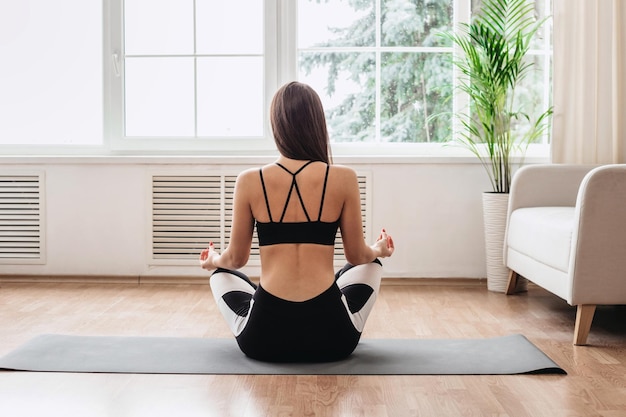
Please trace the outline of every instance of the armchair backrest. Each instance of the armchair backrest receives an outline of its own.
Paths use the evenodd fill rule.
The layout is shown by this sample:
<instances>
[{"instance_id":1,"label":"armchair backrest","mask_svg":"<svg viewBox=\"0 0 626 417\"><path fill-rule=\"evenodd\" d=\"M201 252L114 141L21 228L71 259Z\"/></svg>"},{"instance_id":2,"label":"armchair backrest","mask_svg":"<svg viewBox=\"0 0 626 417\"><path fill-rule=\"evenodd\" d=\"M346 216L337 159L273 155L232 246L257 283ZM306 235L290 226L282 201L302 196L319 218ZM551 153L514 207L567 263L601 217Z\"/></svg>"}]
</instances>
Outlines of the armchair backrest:
<instances>
[{"instance_id":1,"label":"armchair backrest","mask_svg":"<svg viewBox=\"0 0 626 417\"><path fill-rule=\"evenodd\" d=\"M580 185L586 174L598 165L541 164L543 165L528 165L521 168L515 173L512 182L509 203L509 213L518 208L527 207L560 206L575 206Z\"/></svg>"}]
</instances>

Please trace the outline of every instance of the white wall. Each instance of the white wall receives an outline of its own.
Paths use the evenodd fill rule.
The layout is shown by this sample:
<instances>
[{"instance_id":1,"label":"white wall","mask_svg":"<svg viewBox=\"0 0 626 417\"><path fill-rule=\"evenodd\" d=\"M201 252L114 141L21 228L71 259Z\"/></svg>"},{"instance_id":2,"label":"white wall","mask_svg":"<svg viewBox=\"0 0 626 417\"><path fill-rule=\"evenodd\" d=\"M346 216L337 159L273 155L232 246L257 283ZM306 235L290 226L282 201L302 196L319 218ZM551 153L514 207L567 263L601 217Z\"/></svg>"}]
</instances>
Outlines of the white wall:
<instances>
[{"instance_id":1,"label":"white wall","mask_svg":"<svg viewBox=\"0 0 626 417\"><path fill-rule=\"evenodd\" d=\"M235 172L271 161L267 158L234 159L142 157L0 157L0 172L45 171L45 187L46 263L41 265L0 265L0 275L167 276L206 276L198 266L157 266L149 264L150 242L149 230L150 204L150 175L156 170L189 170L224 169ZM480 278L485 276L481 199L482 191L489 191L489 182L483 167L471 158L428 159L384 160L373 158L344 159L335 157L335 163L349 164L357 170L371 172L372 210L372 237L383 226L393 235L397 247L395 255L384 262L386 277L423 277ZM255 268L248 268L247 272L253 275L257 272Z\"/></svg>"}]
</instances>

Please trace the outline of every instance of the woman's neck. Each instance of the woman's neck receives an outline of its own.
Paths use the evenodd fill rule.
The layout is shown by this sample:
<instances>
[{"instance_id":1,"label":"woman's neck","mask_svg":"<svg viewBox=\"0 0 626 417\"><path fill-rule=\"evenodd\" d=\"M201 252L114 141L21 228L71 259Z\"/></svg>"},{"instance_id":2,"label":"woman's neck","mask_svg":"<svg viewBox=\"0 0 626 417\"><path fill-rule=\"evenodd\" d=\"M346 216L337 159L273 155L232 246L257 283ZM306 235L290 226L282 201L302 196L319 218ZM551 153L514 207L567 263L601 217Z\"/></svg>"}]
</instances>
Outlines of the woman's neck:
<instances>
[{"instance_id":1,"label":"woman's neck","mask_svg":"<svg viewBox=\"0 0 626 417\"><path fill-rule=\"evenodd\" d=\"M303 160L289 158L282 155L278 157L278 159L274 162L287 166L287 165L298 166L311 160L307 159Z\"/></svg>"}]
</instances>

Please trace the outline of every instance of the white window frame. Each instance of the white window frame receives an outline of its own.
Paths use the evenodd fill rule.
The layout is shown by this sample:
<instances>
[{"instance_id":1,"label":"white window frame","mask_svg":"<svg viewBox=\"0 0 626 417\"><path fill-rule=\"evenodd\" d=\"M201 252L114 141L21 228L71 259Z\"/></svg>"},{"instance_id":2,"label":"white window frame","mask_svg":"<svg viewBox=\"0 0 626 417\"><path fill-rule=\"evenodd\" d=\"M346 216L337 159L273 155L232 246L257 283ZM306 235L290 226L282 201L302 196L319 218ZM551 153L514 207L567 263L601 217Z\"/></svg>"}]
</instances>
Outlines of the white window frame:
<instances>
[{"instance_id":1,"label":"white window frame","mask_svg":"<svg viewBox=\"0 0 626 417\"><path fill-rule=\"evenodd\" d=\"M124 137L124 91L123 0L103 0L109 6L105 12L110 33L106 38L110 41L104 46L105 64L105 93L109 101L105 107L105 123L108 129L105 133L106 144L113 152L128 153L160 153L175 154L204 153L229 155L239 154L243 151L255 155L272 152L274 148L268 121L268 109L272 98L271 94L278 88L277 64L279 60L276 40L280 31L278 4L281 0L266 0L264 20L265 33L264 50L265 69L264 74L264 117L263 136L256 138L234 137L223 138L141 137Z\"/></svg>"}]
</instances>

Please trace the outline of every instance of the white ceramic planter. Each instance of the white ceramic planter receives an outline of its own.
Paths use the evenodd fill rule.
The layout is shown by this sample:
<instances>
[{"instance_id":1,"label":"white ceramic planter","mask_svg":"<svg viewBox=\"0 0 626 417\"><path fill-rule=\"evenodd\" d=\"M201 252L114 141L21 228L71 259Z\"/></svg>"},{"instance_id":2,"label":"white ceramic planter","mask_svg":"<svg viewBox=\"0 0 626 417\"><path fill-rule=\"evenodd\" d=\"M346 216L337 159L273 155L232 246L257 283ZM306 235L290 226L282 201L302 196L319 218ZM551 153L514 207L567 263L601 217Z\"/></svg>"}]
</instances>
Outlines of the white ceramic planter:
<instances>
[{"instance_id":1,"label":"white ceramic planter","mask_svg":"<svg viewBox=\"0 0 626 417\"><path fill-rule=\"evenodd\" d=\"M503 256L504 240L509 194L505 193L484 192L483 195L483 213L486 256L487 284L488 290L496 292L505 292L508 283L509 269L504 266Z\"/></svg>"}]
</instances>

